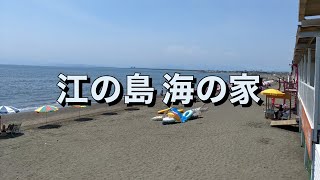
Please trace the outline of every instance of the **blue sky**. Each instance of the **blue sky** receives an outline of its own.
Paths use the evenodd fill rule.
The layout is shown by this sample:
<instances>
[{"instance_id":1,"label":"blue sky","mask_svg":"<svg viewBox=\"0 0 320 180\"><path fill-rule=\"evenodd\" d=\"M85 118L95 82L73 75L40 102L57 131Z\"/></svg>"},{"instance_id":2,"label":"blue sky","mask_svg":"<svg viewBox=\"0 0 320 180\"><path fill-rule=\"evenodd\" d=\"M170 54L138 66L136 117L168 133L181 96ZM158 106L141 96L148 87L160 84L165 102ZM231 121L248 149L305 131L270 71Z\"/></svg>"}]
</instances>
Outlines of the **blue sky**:
<instances>
[{"instance_id":1,"label":"blue sky","mask_svg":"<svg viewBox=\"0 0 320 180\"><path fill-rule=\"evenodd\" d=\"M298 22L298 1L286 0L184 0L116 0L112 1L104 0L0 0L0 64L37 64L41 65L76 64L84 64L100 66L121 67L177 68L194 69L223 69L227 70L242 69L289 70L289 64L292 60L296 29Z\"/></svg>"}]
</instances>

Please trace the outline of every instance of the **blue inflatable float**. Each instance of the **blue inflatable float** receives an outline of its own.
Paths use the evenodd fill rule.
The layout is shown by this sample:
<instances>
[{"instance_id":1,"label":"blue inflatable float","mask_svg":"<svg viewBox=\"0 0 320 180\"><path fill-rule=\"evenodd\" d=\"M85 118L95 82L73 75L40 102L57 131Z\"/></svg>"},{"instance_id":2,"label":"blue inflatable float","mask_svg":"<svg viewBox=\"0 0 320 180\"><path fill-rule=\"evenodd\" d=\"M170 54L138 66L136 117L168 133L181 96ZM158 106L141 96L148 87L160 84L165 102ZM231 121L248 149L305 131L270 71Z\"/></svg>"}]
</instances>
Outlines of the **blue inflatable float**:
<instances>
[{"instance_id":1,"label":"blue inflatable float","mask_svg":"<svg viewBox=\"0 0 320 180\"><path fill-rule=\"evenodd\" d=\"M189 120L193 113L193 111L191 110L189 110L183 113L183 114L179 112L177 108L171 108L170 110L174 113L178 115L180 118L182 123L184 123L188 120Z\"/></svg>"},{"instance_id":2,"label":"blue inflatable float","mask_svg":"<svg viewBox=\"0 0 320 180\"><path fill-rule=\"evenodd\" d=\"M185 112L184 112L182 116L181 121L182 122L184 123L185 122L191 118L193 114L193 110L189 110Z\"/></svg>"}]
</instances>

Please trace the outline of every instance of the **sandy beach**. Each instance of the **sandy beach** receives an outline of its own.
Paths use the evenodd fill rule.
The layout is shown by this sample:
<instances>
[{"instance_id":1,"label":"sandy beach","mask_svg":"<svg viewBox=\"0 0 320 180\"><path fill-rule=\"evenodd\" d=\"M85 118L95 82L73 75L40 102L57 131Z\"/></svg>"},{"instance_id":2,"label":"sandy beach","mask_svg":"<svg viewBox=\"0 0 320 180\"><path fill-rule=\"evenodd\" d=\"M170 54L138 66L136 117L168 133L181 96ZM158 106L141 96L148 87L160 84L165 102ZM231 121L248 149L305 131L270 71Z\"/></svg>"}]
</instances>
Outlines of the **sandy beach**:
<instances>
[{"instance_id":1,"label":"sandy beach","mask_svg":"<svg viewBox=\"0 0 320 180\"><path fill-rule=\"evenodd\" d=\"M320 180L320 0L278 1L193 1L96 1L40 1L2 0L0 7L0 180L47 180L112 179L215 180ZM196 97L198 101L191 107L183 107ZM170 106L178 109L170 109L164 102L181 104ZM168 108L162 117L156 112ZM135 104L128 107L124 102ZM142 102L148 105L136 105ZM178 111L187 113L180 115Z\"/></svg>"},{"instance_id":2,"label":"sandy beach","mask_svg":"<svg viewBox=\"0 0 320 180\"><path fill-rule=\"evenodd\" d=\"M141 106L125 110L126 106L122 104L110 107L103 104L81 109L82 118L88 118L83 121L77 121L78 109L72 108L65 108L53 113L48 114L48 123L62 125L56 129L38 129L45 121L44 114L37 114L33 112L16 114L3 117L5 121L19 120L23 122L23 135L15 138L0 138L0 171L1 179L308 179L307 173L303 165L303 150L300 146L299 133L284 129L269 127L270 120L264 119L263 110L264 106L253 105L249 108L235 107L228 101L221 106L215 107L208 103L209 111L202 114L202 118L196 119L183 124L163 125L159 122L149 120L156 115L157 110L167 107L158 98L156 106L152 108ZM199 101L194 107L202 105Z\"/></svg>"}]
</instances>

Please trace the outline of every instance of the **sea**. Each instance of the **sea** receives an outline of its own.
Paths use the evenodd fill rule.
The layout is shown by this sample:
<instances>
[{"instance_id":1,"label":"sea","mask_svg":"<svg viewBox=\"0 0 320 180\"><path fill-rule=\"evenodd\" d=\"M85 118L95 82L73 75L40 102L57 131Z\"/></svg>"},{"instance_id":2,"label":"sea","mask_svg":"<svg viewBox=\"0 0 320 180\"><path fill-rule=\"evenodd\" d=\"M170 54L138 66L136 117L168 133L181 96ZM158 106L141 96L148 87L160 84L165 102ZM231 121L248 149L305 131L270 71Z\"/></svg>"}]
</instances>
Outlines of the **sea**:
<instances>
[{"instance_id":1,"label":"sea","mask_svg":"<svg viewBox=\"0 0 320 180\"><path fill-rule=\"evenodd\" d=\"M127 75L132 75L135 73L141 73L141 75L149 75L152 79L152 86L157 90L159 95L162 88L164 89L163 84L165 80L163 76L167 73L172 76L176 73L180 73L182 75L193 75L196 79L197 83L204 77L210 75L216 75L228 82L229 78L229 73L216 73L214 74L203 71L180 70L175 70L128 68L93 67L72 67L38 66L16 65L0 65L0 106L12 106L18 108L23 112L32 111L43 105L54 105L62 108L56 101L60 95L61 91L57 85L59 81L58 75L62 73L66 75L89 75L91 82L83 84L83 96L88 97L94 102L91 97L91 83L98 77L106 75L110 75L118 79L124 88L124 94L126 94L126 81ZM72 89L73 84L69 84L69 95L72 96L73 88Z\"/></svg>"}]
</instances>

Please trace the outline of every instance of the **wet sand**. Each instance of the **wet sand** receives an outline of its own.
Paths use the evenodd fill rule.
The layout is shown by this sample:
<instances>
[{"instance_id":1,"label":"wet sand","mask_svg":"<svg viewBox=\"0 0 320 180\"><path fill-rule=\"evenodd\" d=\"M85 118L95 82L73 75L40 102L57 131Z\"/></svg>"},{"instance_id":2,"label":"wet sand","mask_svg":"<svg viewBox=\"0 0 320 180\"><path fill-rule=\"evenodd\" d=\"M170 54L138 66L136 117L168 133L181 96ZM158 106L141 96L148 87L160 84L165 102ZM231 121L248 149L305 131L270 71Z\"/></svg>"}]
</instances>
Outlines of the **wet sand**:
<instances>
[{"instance_id":1,"label":"wet sand","mask_svg":"<svg viewBox=\"0 0 320 180\"><path fill-rule=\"evenodd\" d=\"M39 129L38 127L45 123L44 114L37 114L33 112L16 114L3 117L3 121L23 121L23 135L15 138L0 138L0 179L138 179L300 179L307 179L308 176L303 164L303 149L300 145L300 134L291 130L270 127L270 120L264 119L263 106L258 106L254 104L250 108L234 107L229 101L217 107L208 103L209 111L202 114L202 118L196 119L183 124L163 125L159 122L149 120L156 115L157 110L167 107L158 98L156 106L152 108L142 106L135 110L125 110L126 106L122 104L111 107L100 105L81 109L82 118L88 118L77 122L78 109L72 108L65 108L53 113L48 113L48 123L62 125L56 129ZM193 107L199 107L203 103L196 103Z\"/></svg>"}]
</instances>

